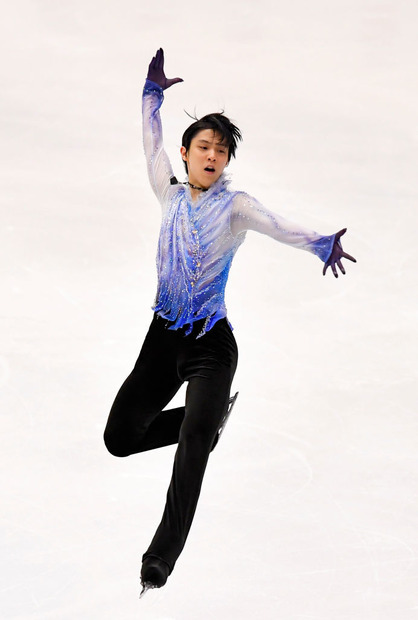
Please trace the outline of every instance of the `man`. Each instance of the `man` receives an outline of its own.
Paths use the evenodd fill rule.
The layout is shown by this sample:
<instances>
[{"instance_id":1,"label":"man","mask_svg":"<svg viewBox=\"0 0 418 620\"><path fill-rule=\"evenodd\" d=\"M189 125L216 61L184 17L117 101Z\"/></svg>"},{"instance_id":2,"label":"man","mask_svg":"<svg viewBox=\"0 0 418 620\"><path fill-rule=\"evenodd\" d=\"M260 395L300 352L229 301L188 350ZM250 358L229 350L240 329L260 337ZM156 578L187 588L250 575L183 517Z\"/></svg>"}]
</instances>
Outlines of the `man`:
<instances>
[{"instance_id":1,"label":"man","mask_svg":"<svg viewBox=\"0 0 418 620\"><path fill-rule=\"evenodd\" d=\"M163 91L182 80L178 78L166 79L164 71L164 56L161 48L150 63L143 94L143 139L150 183L162 208L162 221L157 254L158 288L154 306L154 317L134 368L120 389L111 410L105 432L105 443L112 455L123 456L178 443L164 514L148 550L144 553L141 574L143 590L164 585L184 546L194 515L209 454L216 444L231 408L230 390L238 359L238 350L227 315L224 299L225 288L232 261L248 230L258 231L286 244L315 253L324 263L323 274L330 267L337 278L336 265L345 274L341 259L356 260L342 250L340 239L346 228L331 236L324 236L295 224L268 210L245 192L230 191L224 172L242 136L239 130L224 114L210 114L192 124L183 135L181 154L188 176L185 184L178 184L164 149L159 109L163 100ZM185 407L163 411L184 381L188 382Z\"/></svg>"}]
</instances>

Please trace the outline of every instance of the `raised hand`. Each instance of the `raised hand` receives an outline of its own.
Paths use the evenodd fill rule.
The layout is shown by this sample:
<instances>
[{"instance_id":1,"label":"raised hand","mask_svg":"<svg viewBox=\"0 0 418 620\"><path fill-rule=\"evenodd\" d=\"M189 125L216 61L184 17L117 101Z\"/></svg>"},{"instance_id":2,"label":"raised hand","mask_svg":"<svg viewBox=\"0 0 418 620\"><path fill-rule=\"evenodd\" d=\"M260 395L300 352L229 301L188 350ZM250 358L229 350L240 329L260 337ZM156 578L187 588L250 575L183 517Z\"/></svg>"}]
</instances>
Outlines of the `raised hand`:
<instances>
[{"instance_id":1,"label":"raised hand","mask_svg":"<svg viewBox=\"0 0 418 620\"><path fill-rule=\"evenodd\" d=\"M164 53L162 48L160 48L152 59L149 65L147 79L151 80L160 86L164 90L176 83L182 82L184 79L177 77L178 78L167 79L164 72Z\"/></svg>"},{"instance_id":2,"label":"raised hand","mask_svg":"<svg viewBox=\"0 0 418 620\"><path fill-rule=\"evenodd\" d=\"M338 275L337 270L335 265L339 265L338 266L340 270L344 275L346 273L343 265L340 258L345 258L350 260L356 263L356 259L343 251L341 243L339 240L341 236L345 233L347 229L345 228L336 233L333 248L331 254L329 258L325 264L323 270L323 275L325 275L328 267L331 266L332 272L337 279Z\"/></svg>"}]
</instances>

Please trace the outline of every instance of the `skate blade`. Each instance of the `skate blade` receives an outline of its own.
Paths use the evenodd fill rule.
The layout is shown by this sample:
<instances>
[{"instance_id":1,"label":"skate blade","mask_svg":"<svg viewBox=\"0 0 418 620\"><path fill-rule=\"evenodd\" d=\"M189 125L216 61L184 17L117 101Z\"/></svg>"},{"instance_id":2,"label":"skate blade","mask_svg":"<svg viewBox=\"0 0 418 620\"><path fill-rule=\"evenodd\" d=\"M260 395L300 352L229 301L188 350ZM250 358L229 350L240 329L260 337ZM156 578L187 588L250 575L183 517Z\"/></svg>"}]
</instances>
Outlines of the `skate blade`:
<instances>
[{"instance_id":1,"label":"skate blade","mask_svg":"<svg viewBox=\"0 0 418 620\"><path fill-rule=\"evenodd\" d=\"M141 583L141 584L143 588L139 596L140 600L148 591L149 590L154 589L158 586L156 586L150 582L144 582L146 583Z\"/></svg>"},{"instance_id":2,"label":"skate blade","mask_svg":"<svg viewBox=\"0 0 418 620\"><path fill-rule=\"evenodd\" d=\"M229 411L230 413L236 401L239 394L238 390L230 400L229 405Z\"/></svg>"},{"instance_id":3,"label":"skate blade","mask_svg":"<svg viewBox=\"0 0 418 620\"><path fill-rule=\"evenodd\" d=\"M220 437L225 427L229 417L231 413L238 396L239 392L236 392L234 396L230 398L229 402L229 406L226 414L218 431L218 433L219 437Z\"/></svg>"}]
</instances>

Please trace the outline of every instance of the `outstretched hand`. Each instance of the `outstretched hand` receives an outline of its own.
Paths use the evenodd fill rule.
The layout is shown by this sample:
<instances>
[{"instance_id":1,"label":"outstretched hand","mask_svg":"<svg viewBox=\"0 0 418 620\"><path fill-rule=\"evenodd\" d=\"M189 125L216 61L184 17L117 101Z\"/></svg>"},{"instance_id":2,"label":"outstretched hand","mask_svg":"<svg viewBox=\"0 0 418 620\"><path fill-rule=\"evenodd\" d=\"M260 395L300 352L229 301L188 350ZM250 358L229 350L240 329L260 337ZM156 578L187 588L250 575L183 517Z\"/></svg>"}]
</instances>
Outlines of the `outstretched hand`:
<instances>
[{"instance_id":1,"label":"outstretched hand","mask_svg":"<svg viewBox=\"0 0 418 620\"><path fill-rule=\"evenodd\" d=\"M346 273L343 265L340 258L345 258L350 260L356 263L356 259L343 251L341 243L339 240L341 236L345 233L347 229L345 228L336 233L334 243L331 254L329 258L325 264L323 270L323 275L325 275L328 267L331 266L332 272L337 279L338 275L337 270L335 265L339 265L338 266L340 270L344 275Z\"/></svg>"},{"instance_id":2,"label":"outstretched hand","mask_svg":"<svg viewBox=\"0 0 418 620\"><path fill-rule=\"evenodd\" d=\"M160 48L152 59L149 65L147 79L151 80L160 86L164 90L176 83L183 82L183 79L178 77L177 78L167 79L164 72L164 53L162 48Z\"/></svg>"}]
</instances>

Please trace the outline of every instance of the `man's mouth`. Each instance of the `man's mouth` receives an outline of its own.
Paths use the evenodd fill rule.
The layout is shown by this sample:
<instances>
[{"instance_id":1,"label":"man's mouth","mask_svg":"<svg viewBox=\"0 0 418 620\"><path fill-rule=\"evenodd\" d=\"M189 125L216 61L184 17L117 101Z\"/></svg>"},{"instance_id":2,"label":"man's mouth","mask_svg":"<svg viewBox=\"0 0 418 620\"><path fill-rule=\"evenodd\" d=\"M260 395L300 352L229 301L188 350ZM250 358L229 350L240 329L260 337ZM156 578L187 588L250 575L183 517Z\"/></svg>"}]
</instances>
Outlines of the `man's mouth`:
<instances>
[{"instance_id":1,"label":"man's mouth","mask_svg":"<svg viewBox=\"0 0 418 620\"><path fill-rule=\"evenodd\" d=\"M215 168L212 166L206 166L204 170L209 173L213 173L215 172Z\"/></svg>"}]
</instances>

